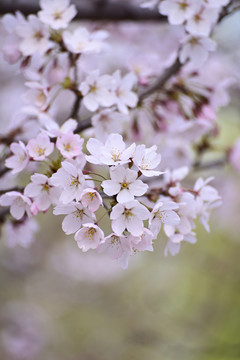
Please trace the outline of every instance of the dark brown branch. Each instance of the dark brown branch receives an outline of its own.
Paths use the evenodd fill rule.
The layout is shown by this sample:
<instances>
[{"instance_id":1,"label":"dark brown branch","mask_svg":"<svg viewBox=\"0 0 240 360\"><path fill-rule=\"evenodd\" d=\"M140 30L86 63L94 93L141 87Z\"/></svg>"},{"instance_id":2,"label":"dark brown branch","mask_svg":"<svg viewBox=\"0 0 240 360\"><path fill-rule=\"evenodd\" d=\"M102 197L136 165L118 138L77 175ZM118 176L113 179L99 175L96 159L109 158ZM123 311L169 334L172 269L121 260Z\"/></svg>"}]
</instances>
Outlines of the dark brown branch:
<instances>
[{"instance_id":1,"label":"dark brown branch","mask_svg":"<svg viewBox=\"0 0 240 360\"><path fill-rule=\"evenodd\" d=\"M155 92L161 90L161 89L165 84L173 75L177 74L180 69L182 65L179 61L178 58L173 65L165 70L165 71L159 79L149 88L139 96L139 102L140 102Z\"/></svg>"},{"instance_id":2,"label":"dark brown branch","mask_svg":"<svg viewBox=\"0 0 240 360\"><path fill-rule=\"evenodd\" d=\"M75 19L88 20L100 21L104 20L113 21L166 21L166 17L160 15L157 9L153 10L140 8L140 6L134 5L125 0L125 2L121 0L114 2L110 2L101 0L95 1L85 0L87 1L79 0L73 0L72 2L77 6L78 13ZM17 11L21 11L25 15L36 13L39 9L38 1L30 0L25 2L17 0L0 0L0 14L11 13Z\"/></svg>"},{"instance_id":3,"label":"dark brown branch","mask_svg":"<svg viewBox=\"0 0 240 360\"><path fill-rule=\"evenodd\" d=\"M88 118L84 120L79 122L79 123L75 131L73 132L78 133L91 127L92 126L91 119L92 118Z\"/></svg>"},{"instance_id":4,"label":"dark brown branch","mask_svg":"<svg viewBox=\"0 0 240 360\"><path fill-rule=\"evenodd\" d=\"M5 175L9 170L10 172L10 169L5 167L6 168L1 169L0 172L0 178Z\"/></svg>"},{"instance_id":5,"label":"dark brown branch","mask_svg":"<svg viewBox=\"0 0 240 360\"><path fill-rule=\"evenodd\" d=\"M71 113L70 118L77 119L79 110L80 109L80 105L81 103L82 97L81 97L78 95L76 95L76 97L75 101L73 105L73 108Z\"/></svg>"},{"instance_id":6,"label":"dark brown branch","mask_svg":"<svg viewBox=\"0 0 240 360\"><path fill-rule=\"evenodd\" d=\"M3 208L5 209L0 209L0 225L4 223L5 218L9 213L9 208Z\"/></svg>"}]
</instances>

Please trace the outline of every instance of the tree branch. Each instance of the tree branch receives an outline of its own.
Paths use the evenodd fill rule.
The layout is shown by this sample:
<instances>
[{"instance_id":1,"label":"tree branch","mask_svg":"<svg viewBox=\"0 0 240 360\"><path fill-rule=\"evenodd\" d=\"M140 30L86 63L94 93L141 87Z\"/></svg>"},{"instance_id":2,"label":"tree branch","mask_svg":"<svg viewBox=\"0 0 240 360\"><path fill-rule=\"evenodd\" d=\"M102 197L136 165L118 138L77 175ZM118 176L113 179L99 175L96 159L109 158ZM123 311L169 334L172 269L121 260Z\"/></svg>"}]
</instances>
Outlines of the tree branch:
<instances>
[{"instance_id":1,"label":"tree branch","mask_svg":"<svg viewBox=\"0 0 240 360\"><path fill-rule=\"evenodd\" d=\"M4 223L5 218L9 213L9 208L3 208L5 209L1 209L0 212L0 225Z\"/></svg>"},{"instance_id":2,"label":"tree branch","mask_svg":"<svg viewBox=\"0 0 240 360\"><path fill-rule=\"evenodd\" d=\"M173 65L165 70L165 71L155 83L149 88L139 96L139 103L146 98L155 92L160 90L171 77L177 73L180 69L182 65L179 61L178 58Z\"/></svg>"},{"instance_id":3,"label":"tree branch","mask_svg":"<svg viewBox=\"0 0 240 360\"><path fill-rule=\"evenodd\" d=\"M75 131L73 132L78 133L91 127L92 126L91 119L92 118L88 118L84 120L79 122L79 123Z\"/></svg>"},{"instance_id":4,"label":"tree branch","mask_svg":"<svg viewBox=\"0 0 240 360\"><path fill-rule=\"evenodd\" d=\"M166 17L160 15L157 9L153 10L141 8L142 7L129 3L128 1L124 1L120 0L115 2L111 2L104 0L84 0L74 0L71 2L76 5L78 13L75 19L88 20L101 21L105 20L112 21L166 21ZM25 15L36 13L39 9L38 1L30 0L21 1L17 0L0 0L0 14L2 15L6 13L12 13L16 11L21 11Z\"/></svg>"}]
</instances>

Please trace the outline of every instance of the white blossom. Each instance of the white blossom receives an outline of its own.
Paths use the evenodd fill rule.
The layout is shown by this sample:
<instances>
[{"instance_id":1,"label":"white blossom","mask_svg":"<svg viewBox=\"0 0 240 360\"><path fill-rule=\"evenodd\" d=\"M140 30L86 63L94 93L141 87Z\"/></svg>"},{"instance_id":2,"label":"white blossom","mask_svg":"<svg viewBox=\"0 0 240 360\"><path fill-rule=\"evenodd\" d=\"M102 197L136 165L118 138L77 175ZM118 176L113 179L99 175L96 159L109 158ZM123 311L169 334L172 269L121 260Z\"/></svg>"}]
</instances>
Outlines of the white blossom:
<instances>
[{"instance_id":1,"label":"white blossom","mask_svg":"<svg viewBox=\"0 0 240 360\"><path fill-rule=\"evenodd\" d=\"M122 203L133 200L135 196L140 196L144 194L148 189L148 185L143 183L142 181L138 179L138 173L135 171L130 169L123 166L119 166L110 169L111 180L106 180L102 182L102 186L105 193L110 196L118 194L117 199L118 202Z\"/></svg>"},{"instance_id":2,"label":"white blossom","mask_svg":"<svg viewBox=\"0 0 240 360\"><path fill-rule=\"evenodd\" d=\"M28 21L21 23L16 26L16 29L18 36L23 39L20 43L19 48L24 56L31 56L38 52L41 56L54 45L49 39L49 31L48 27L44 24L34 15L28 15Z\"/></svg>"},{"instance_id":3,"label":"white blossom","mask_svg":"<svg viewBox=\"0 0 240 360\"><path fill-rule=\"evenodd\" d=\"M10 212L13 217L18 220L19 220L24 216L25 212L26 212L28 216L31 216L30 212L31 200L26 196L16 191L10 191L0 196L0 205L3 206L10 206Z\"/></svg>"},{"instance_id":4,"label":"white blossom","mask_svg":"<svg viewBox=\"0 0 240 360\"><path fill-rule=\"evenodd\" d=\"M97 110L100 106L107 107L112 106L115 102L115 96L113 92L114 80L112 76L108 75L100 75L98 70L97 70L90 73L85 80L80 84L79 89L83 96L83 102L88 110L93 112Z\"/></svg>"},{"instance_id":5,"label":"white blossom","mask_svg":"<svg viewBox=\"0 0 240 360\"><path fill-rule=\"evenodd\" d=\"M77 166L66 160L66 161L62 162L62 167L50 178L49 183L54 186L61 188L61 193L59 201L65 204L69 203L74 200L79 201L83 190L85 185L85 178L81 170Z\"/></svg>"},{"instance_id":6,"label":"white blossom","mask_svg":"<svg viewBox=\"0 0 240 360\"><path fill-rule=\"evenodd\" d=\"M201 1L181 0L165 0L160 2L159 9L160 13L168 16L168 19L171 25L180 25L186 20L192 17L194 14L199 8L201 4Z\"/></svg>"},{"instance_id":7,"label":"white blossom","mask_svg":"<svg viewBox=\"0 0 240 360\"><path fill-rule=\"evenodd\" d=\"M212 26L217 20L219 13L219 9L215 8L203 8L205 9L201 10L197 13L195 13L193 17L189 18L186 24L186 30L191 34L195 36L209 36L210 32L211 32Z\"/></svg>"},{"instance_id":8,"label":"white blossom","mask_svg":"<svg viewBox=\"0 0 240 360\"><path fill-rule=\"evenodd\" d=\"M70 5L70 1L68 0L40 0L40 6L42 10L38 12L38 16L40 20L44 23L48 25L52 28L56 30L66 28L71 20L74 18L77 12L75 5Z\"/></svg>"},{"instance_id":9,"label":"white blossom","mask_svg":"<svg viewBox=\"0 0 240 360\"><path fill-rule=\"evenodd\" d=\"M175 226L175 225L179 224L180 220L179 215L174 211L178 210L179 206L179 205L172 201L164 200L166 201L161 201L159 200L155 205L150 215L149 222L149 227L152 232L154 236L154 238L156 238L161 228L161 223L166 224Z\"/></svg>"},{"instance_id":10,"label":"white blossom","mask_svg":"<svg viewBox=\"0 0 240 360\"><path fill-rule=\"evenodd\" d=\"M32 182L28 184L25 188L24 193L27 197L31 198L34 200L34 204L37 208L38 210L42 211L46 211L51 205L52 204L56 204L60 195L60 191L58 188L54 187L49 184L49 179L46 175L37 173L31 176L31 178Z\"/></svg>"},{"instance_id":11,"label":"white blossom","mask_svg":"<svg viewBox=\"0 0 240 360\"><path fill-rule=\"evenodd\" d=\"M89 54L98 53L102 50L104 49L105 45L103 41L108 37L108 35L107 31L100 30L92 33L89 32L86 28L82 27L77 27L79 28L75 29L73 33L72 33L68 31L64 31L63 35L63 39L65 46L66 44L67 49L73 53L82 54Z\"/></svg>"},{"instance_id":12,"label":"white blossom","mask_svg":"<svg viewBox=\"0 0 240 360\"><path fill-rule=\"evenodd\" d=\"M126 269L128 265L128 260L132 250L130 242L128 237L126 236L118 236L117 234L113 233L108 236L105 239L104 243L103 243L99 246L97 250L101 253L106 251L110 257L111 259L116 260L119 262L120 266L124 269Z\"/></svg>"},{"instance_id":13,"label":"white blossom","mask_svg":"<svg viewBox=\"0 0 240 360\"><path fill-rule=\"evenodd\" d=\"M157 148L155 145L150 148L146 148L146 146L144 145L138 145L134 154L133 161L134 163L144 176L148 177L155 176L162 174L162 172L154 170L159 164L161 160L161 155L156 153Z\"/></svg>"},{"instance_id":14,"label":"white blossom","mask_svg":"<svg viewBox=\"0 0 240 360\"><path fill-rule=\"evenodd\" d=\"M114 87L114 91L116 99L115 102L117 106L118 110L124 114L128 114L128 108L135 108L138 102L138 97L136 93L132 91L132 89L137 82L137 78L135 74L132 72L126 74L122 79L120 70L117 70L113 75L114 80L115 78Z\"/></svg>"},{"instance_id":15,"label":"white blossom","mask_svg":"<svg viewBox=\"0 0 240 360\"><path fill-rule=\"evenodd\" d=\"M4 231L5 235L5 240L7 244L7 246L12 247L10 248L17 246L15 245L19 245L26 248L30 246L33 242L35 237L36 232L39 230L39 226L35 219L31 218L25 218L24 221L18 222L12 222L8 221L6 222Z\"/></svg>"},{"instance_id":16,"label":"white blossom","mask_svg":"<svg viewBox=\"0 0 240 360\"><path fill-rule=\"evenodd\" d=\"M72 234L76 232L81 228L83 224L87 223L91 223L95 220L95 216L85 207L80 203L76 202L71 202L71 203L63 205L58 205L54 208L53 213L55 215L66 215L62 223L62 228L63 230L67 235Z\"/></svg>"},{"instance_id":17,"label":"white blossom","mask_svg":"<svg viewBox=\"0 0 240 360\"><path fill-rule=\"evenodd\" d=\"M12 173L15 174L21 172L27 166L29 162L29 158L28 153L26 147L22 141L19 141L19 143L13 143L10 145L10 149L13 154L13 155L6 159L5 164L6 167L12 169Z\"/></svg>"},{"instance_id":18,"label":"white blossom","mask_svg":"<svg viewBox=\"0 0 240 360\"><path fill-rule=\"evenodd\" d=\"M129 162L131 157L132 157L136 147L136 144L134 143L127 147L120 134L110 134L104 144L98 140L91 137L87 143L87 148L91 155L86 156L87 161L94 164L117 165L121 164L125 164Z\"/></svg>"},{"instance_id":19,"label":"white blossom","mask_svg":"<svg viewBox=\"0 0 240 360\"><path fill-rule=\"evenodd\" d=\"M211 51L215 51L216 47L216 43L212 40L210 38L202 37L196 37L188 35L184 40L184 41L183 45L181 49L179 58L182 63L185 63L187 59L191 59L190 60L193 66L197 67L197 68L203 65L203 63L207 60L209 52Z\"/></svg>"},{"instance_id":20,"label":"white blossom","mask_svg":"<svg viewBox=\"0 0 240 360\"><path fill-rule=\"evenodd\" d=\"M133 236L138 236L142 235L144 227L143 220L149 219L149 212L145 206L140 204L138 201L134 200L121 204L119 203L113 207L110 217L112 221L112 228L115 233L120 236L126 228Z\"/></svg>"}]
</instances>

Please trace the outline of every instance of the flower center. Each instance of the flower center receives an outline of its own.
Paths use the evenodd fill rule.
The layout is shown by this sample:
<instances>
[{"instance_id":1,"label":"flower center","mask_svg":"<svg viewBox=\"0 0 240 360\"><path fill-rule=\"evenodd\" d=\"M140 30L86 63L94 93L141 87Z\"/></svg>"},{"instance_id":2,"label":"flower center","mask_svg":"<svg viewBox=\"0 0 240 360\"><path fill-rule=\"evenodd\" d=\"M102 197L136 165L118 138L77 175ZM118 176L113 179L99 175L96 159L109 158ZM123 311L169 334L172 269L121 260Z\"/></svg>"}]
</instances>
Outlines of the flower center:
<instances>
[{"instance_id":1,"label":"flower center","mask_svg":"<svg viewBox=\"0 0 240 360\"><path fill-rule=\"evenodd\" d=\"M47 191L48 192L50 188L49 184L45 183L47 184L43 184L42 189L43 191Z\"/></svg>"},{"instance_id":2,"label":"flower center","mask_svg":"<svg viewBox=\"0 0 240 360\"><path fill-rule=\"evenodd\" d=\"M125 182L123 183L121 183L121 187L124 188L128 188L128 184Z\"/></svg>"},{"instance_id":3,"label":"flower center","mask_svg":"<svg viewBox=\"0 0 240 360\"><path fill-rule=\"evenodd\" d=\"M90 228L86 233L86 235L88 239L89 240L93 241L94 240L95 232L96 234L96 229L92 228Z\"/></svg>"},{"instance_id":4,"label":"flower center","mask_svg":"<svg viewBox=\"0 0 240 360\"><path fill-rule=\"evenodd\" d=\"M130 209L126 209L124 213L125 217L128 218L132 216L133 216L133 215Z\"/></svg>"}]
</instances>

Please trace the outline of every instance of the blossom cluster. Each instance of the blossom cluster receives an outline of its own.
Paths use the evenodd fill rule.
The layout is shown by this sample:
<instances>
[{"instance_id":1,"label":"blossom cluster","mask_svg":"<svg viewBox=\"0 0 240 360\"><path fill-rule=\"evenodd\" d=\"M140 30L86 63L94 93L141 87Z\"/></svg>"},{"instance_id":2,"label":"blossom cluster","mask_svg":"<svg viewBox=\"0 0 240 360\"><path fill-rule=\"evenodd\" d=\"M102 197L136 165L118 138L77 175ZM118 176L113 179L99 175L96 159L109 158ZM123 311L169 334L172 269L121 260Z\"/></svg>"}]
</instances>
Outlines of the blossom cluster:
<instances>
[{"instance_id":1,"label":"blossom cluster","mask_svg":"<svg viewBox=\"0 0 240 360\"><path fill-rule=\"evenodd\" d=\"M223 6L227 6L231 0L202 0L198 1L194 0L159 0L150 0L142 3L142 7L147 7L151 8L157 5L159 10L160 14L167 16L168 20L171 25L183 25L186 32L185 36L182 40L182 45L179 56L181 62L184 63L189 59L194 66L201 66L207 59L208 53L216 49L216 42L215 42L209 38L210 35L219 18Z\"/></svg>"},{"instance_id":2,"label":"blossom cluster","mask_svg":"<svg viewBox=\"0 0 240 360\"><path fill-rule=\"evenodd\" d=\"M108 55L110 47L108 43L109 33L105 30L94 30L81 26L71 27L71 22L76 14L76 8L67 0L41 0L38 14L25 17L19 12L14 15L6 14L1 21L7 33L3 53L6 61L11 64L17 63L26 80L25 85L27 89L23 98L25 105L14 115L2 141L5 167L4 179L8 182L8 171L15 177L17 186L2 192L0 205L9 209L12 218L8 218L5 227L11 246L18 243L28 247L37 228L34 218L40 213L53 210L53 214L63 216L62 228L66 235L73 236L79 248L84 252L91 249L100 252L106 252L124 268L128 265L129 258L138 252L153 251L153 246L162 228L167 240L165 254L178 254L182 242L196 243L195 225L197 220L209 231L209 217L212 209L220 205L221 199L216 189L208 183L214 178L205 179L201 177L194 182L185 180L193 168L192 149L197 150L197 156L210 147L206 139L216 132L216 113L219 107L227 104L228 98L226 90L231 81L213 82L187 64L165 82L161 88L146 96L145 90L158 78L146 70L149 59L144 62L145 68L136 70L137 58L119 69L112 64L106 72L103 67L96 68L94 61ZM206 60L208 51L215 50L215 45L209 36L219 17L222 7L227 5L228 1L163 0L159 5L160 13L168 16L170 24L184 24L185 34L179 44L179 54L175 52L168 65L172 66L178 54L181 64L190 58L190 64L198 67ZM23 172L26 180L23 187L18 186L18 175ZM59 119L58 107L63 108L68 115ZM102 224L108 220L110 230L104 233ZM160 1L147 1L144 6L156 5ZM236 155L233 150L227 154L235 162Z\"/></svg>"}]
</instances>

